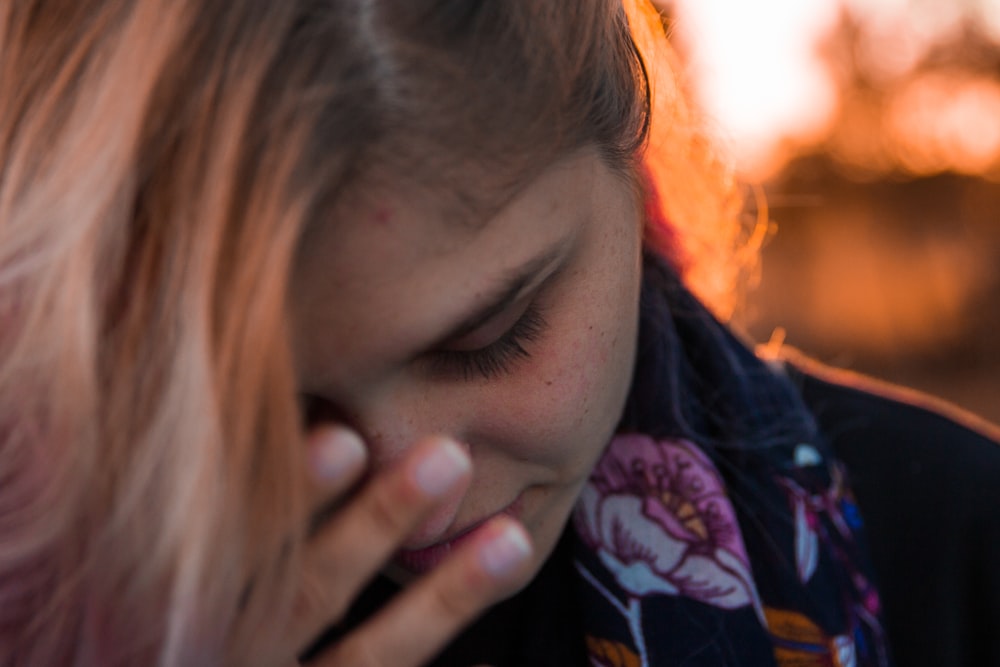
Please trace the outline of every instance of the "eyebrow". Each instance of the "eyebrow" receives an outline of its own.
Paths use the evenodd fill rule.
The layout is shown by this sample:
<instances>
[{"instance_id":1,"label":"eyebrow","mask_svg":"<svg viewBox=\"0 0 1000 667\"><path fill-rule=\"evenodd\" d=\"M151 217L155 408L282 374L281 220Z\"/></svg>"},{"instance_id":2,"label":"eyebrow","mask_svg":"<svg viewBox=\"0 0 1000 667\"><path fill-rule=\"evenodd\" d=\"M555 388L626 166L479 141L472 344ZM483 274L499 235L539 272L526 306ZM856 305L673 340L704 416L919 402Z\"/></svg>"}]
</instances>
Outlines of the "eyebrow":
<instances>
[{"instance_id":1,"label":"eyebrow","mask_svg":"<svg viewBox=\"0 0 1000 667\"><path fill-rule=\"evenodd\" d=\"M497 285L476 309L462 318L458 323L436 341L432 347L439 346L449 341L460 338L475 331L506 310L519 298L526 287L536 280L539 275L559 258L564 248L564 241L560 241L556 245L507 273L505 277L498 281Z\"/></svg>"}]
</instances>

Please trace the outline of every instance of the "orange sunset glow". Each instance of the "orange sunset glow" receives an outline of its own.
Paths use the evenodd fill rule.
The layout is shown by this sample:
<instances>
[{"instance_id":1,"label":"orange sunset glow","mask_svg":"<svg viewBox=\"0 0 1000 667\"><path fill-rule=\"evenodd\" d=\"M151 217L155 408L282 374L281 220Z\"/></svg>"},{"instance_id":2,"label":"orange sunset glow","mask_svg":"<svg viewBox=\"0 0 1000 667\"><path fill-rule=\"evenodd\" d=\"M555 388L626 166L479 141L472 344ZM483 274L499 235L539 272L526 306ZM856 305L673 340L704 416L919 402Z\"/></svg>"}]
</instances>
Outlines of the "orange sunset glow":
<instances>
[{"instance_id":1,"label":"orange sunset glow","mask_svg":"<svg viewBox=\"0 0 1000 667\"><path fill-rule=\"evenodd\" d=\"M943 0L767 0L751 3L734 3L727 0L676 0L659 3L672 15L672 34L687 56L699 97L745 174L763 179L781 168L790 155L833 134L860 92L852 88L843 71L848 59L862 71L870 84L885 91L881 135L875 142L895 156L894 164L923 174L953 169L979 174L996 168L1000 153L1000 81L994 71L977 72L943 63L924 72L920 61L972 30L985 47L1000 45L1000 1L976 0L962 4ZM851 33L844 26L858 27L848 53L834 53L845 46L831 43ZM860 146L856 151L859 161L865 157Z\"/></svg>"},{"instance_id":2,"label":"orange sunset glow","mask_svg":"<svg viewBox=\"0 0 1000 667\"><path fill-rule=\"evenodd\" d=\"M1000 0L758 0L750 4L724 0L663 0L660 4L673 40L688 64L694 88L716 134L729 149L744 180L762 185L777 232L764 250L761 282L741 318L754 337L765 341L778 326L786 333L788 341L828 361L937 393L1000 422L1000 348L994 334L1000 326Z\"/></svg>"}]
</instances>

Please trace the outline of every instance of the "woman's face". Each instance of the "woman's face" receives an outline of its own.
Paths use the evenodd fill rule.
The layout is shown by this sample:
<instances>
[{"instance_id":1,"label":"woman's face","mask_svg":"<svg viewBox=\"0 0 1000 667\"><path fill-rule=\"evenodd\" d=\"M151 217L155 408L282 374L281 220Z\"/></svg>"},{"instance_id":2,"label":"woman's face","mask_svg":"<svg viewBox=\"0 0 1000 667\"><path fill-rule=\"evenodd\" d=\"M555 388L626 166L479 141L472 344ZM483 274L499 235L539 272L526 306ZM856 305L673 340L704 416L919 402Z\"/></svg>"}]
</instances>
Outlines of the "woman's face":
<instances>
[{"instance_id":1,"label":"woman's face","mask_svg":"<svg viewBox=\"0 0 1000 667\"><path fill-rule=\"evenodd\" d=\"M301 391L358 430L369 445L375 468L390 464L422 435L445 434L468 447L473 463L473 481L464 495L450 498L409 540L396 562L409 571L422 571L436 564L465 532L500 512L519 518L534 538L538 567L554 546L578 493L619 421L630 383L637 339L641 222L633 190L590 152L556 164L520 192L494 218L471 225L442 217L435 207L386 191L340 212L337 223L308 234L294 275L292 303L296 361Z\"/></svg>"}]
</instances>

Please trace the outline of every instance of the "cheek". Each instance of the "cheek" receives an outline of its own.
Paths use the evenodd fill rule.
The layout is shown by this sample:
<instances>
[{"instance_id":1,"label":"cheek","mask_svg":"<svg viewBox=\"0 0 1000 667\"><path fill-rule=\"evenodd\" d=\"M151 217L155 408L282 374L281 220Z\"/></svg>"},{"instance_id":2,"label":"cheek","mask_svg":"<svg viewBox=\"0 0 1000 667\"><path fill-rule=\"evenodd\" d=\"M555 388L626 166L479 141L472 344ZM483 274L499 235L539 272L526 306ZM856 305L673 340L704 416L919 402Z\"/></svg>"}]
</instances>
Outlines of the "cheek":
<instances>
[{"instance_id":1,"label":"cheek","mask_svg":"<svg viewBox=\"0 0 1000 667\"><path fill-rule=\"evenodd\" d=\"M489 410L482 413L479 425L485 438L504 450L507 455L570 476L583 474L606 444L619 420L630 382L635 343L633 326L602 326L594 324L553 336L545 342L518 374L517 379L492 395Z\"/></svg>"}]
</instances>

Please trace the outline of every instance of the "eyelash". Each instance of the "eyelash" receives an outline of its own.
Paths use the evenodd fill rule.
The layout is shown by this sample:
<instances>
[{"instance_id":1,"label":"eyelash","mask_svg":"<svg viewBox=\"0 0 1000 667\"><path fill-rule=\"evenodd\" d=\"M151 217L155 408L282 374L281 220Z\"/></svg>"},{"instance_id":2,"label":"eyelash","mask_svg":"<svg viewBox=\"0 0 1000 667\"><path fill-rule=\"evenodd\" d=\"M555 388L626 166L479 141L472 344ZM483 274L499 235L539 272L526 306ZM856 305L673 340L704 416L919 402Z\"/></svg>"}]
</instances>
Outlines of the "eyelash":
<instances>
[{"instance_id":1,"label":"eyelash","mask_svg":"<svg viewBox=\"0 0 1000 667\"><path fill-rule=\"evenodd\" d=\"M532 355L525 346L540 339L548 325L537 306L532 304L525 311L517 322L501 336L488 346L477 350L440 350L431 352L428 358L434 373L449 376L456 376L465 381L469 381L478 376L489 381L510 373L517 362L528 358Z\"/></svg>"}]
</instances>

